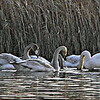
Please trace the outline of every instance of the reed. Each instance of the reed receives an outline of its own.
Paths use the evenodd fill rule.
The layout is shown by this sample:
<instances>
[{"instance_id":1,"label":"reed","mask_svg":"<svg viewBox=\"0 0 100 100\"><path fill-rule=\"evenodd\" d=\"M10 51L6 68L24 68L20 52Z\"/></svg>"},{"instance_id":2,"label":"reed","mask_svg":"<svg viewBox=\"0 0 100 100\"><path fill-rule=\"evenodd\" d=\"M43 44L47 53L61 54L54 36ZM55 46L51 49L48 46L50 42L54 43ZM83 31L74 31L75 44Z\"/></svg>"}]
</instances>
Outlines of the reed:
<instances>
[{"instance_id":1,"label":"reed","mask_svg":"<svg viewBox=\"0 0 100 100\"><path fill-rule=\"evenodd\" d=\"M63 45L67 46L68 50L68 54L78 54L85 49L86 49L92 52L96 52L100 51L100 1L98 0L0 0L0 53L5 52L9 52L18 56L22 55L23 50L28 44L33 42L38 44L40 46L41 50L41 55L45 57L46 58L51 59L54 51L58 46Z\"/></svg>"}]
</instances>

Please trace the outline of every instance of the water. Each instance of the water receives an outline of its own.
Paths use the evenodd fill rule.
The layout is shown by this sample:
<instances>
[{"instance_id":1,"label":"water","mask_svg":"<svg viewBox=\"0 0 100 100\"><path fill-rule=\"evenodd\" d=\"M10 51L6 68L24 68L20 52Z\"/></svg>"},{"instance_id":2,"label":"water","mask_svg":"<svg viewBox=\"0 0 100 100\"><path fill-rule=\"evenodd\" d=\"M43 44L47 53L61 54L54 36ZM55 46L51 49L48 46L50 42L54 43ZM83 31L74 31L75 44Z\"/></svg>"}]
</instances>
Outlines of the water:
<instances>
[{"instance_id":1,"label":"water","mask_svg":"<svg viewBox=\"0 0 100 100\"><path fill-rule=\"evenodd\" d=\"M67 69L69 70L58 72L60 73L46 72L35 72L29 71L25 72L7 71L0 71L0 100L100 100L100 72L93 72L83 71L83 72L75 70L76 69Z\"/></svg>"}]
</instances>

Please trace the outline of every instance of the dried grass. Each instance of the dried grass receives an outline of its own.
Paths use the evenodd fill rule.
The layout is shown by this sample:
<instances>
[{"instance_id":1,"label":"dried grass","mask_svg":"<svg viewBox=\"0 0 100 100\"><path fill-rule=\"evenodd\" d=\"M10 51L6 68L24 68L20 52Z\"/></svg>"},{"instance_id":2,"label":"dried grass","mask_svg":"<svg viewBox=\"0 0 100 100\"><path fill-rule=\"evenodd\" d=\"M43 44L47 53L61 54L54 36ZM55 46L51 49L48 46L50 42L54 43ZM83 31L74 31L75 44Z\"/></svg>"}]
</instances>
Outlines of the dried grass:
<instances>
[{"instance_id":1,"label":"dried grass","mask_svg":"<svg viewBox=\"0 0 100 100\"><path fill-rule=\"evenodd\" d=\"M45 58L51 59L52 55L54 51L58 46L63 45L67 46L68 50L68 54L78 54L85 49L89 50L93 53L94 52L100 51L100 4L99 0L0 0L0 48L0 52L9 52L17 55L21 57L23 50L28 44L33 42L38 44L40 46L41 50L41 55L47 57Z\"/></svg>"}]
</instances>

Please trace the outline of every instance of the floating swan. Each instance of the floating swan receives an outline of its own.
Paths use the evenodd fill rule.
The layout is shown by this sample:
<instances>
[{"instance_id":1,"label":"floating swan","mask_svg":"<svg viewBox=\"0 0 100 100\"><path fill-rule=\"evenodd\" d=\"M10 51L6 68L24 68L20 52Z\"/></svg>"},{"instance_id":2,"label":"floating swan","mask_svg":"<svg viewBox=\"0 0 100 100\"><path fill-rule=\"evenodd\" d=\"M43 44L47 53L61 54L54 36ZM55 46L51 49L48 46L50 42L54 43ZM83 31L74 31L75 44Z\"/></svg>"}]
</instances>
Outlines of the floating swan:
<instances>
[{"instance_id":1,"label":"floating swan","mask_svg":"<svg viewBox=\"0 0 100 100\"><path fill-rule=\"evenodd\" d=\"M84 67L90 70L91 70L95 68L100 68L100 53L98 53L94 55L91 57L91 55L89 51L86 50L82 52L80 58L80 63L77 69L82 70L83 68L83 64L84 66Z\"/></svg>"},{"instance_id":2,"label":"floating swan","mask_svg":"<svg viewBox=\"0 0 100 100\"><path fill-rule=\"evenodd\" d=\"M58 62L59 58L59 54L62 50L62 53L64 56L67 55L67 48L65 46L62 46L58 47L55 51L53 55L53 60L52 58L51 64L56 70L60 70L60 69L59 60ZM61 58L61 60L62 60L62 59Z\"/></svg>"},{"instance_id":3,"label":"floating swan","mask_svg":"<svg viewBox=\"0 0 100 100\"><path fill-rule=\"evenodd\" d=\"M44 58L40 56L39 55L39 46L37 44L33 43L32 43L27 46L26 47L24 50L24 52L22 58L22 59L26 60L24 59L37 59L48 64L50 64L50 62ZM36 46L35 54L37 55L29 55L30 50L34 47L32 46Z\"/></svg>"},{"instance_id":4,"label":"floating swan","mask_svg":"<svg viewBox=\"0 0 100 100\"><path fill-rule=\"evenodd\" d=\"M15 67L11 64L7 63L9 64L4 64L0 66L0 70L15 70Z\"/></svg>"},{"instance_id":5,"label":"floating swan","mask_svg":"<svg viewBox=\"0 0 100 100\"><path fill-rule=\"evenodd\" d=\"M10 63L5 59L0 57L0 70L11 69L15 69L13 65L12 64L8 64Z\"/></svg>"},{"instance_id":6,"label":"floating swan","mask_svg":"<svg viewBox=\"0 0 100 100\"><path fill-rule=\"evenodd\" d=\"M66 61L67 61L74 64L74 63L78 63L80 60L80 55L71 55L66 57Z\"/></svg>"},{"instance_id":7,"label":"floating swan","mask_svg":"<svg viewBox=\"0 0 100 100\"><path fill-rule=\"evenodd\" d=\"M17 62L12 63L15 67L18 71L20 69L19 65L33 70L34 71L49 71L53 70L54 72L54 70L59 71L60 69L58 59L60 51L62 51L62 52L65 56L67 53L67 48L65 46L62 46L58 47L55 51L53 55L53 57L51 65L43 62L41 60L35 59L27 59L23 61L20 61L16 63Z\"/></svg>"},{"instance_id":8,"label":"floating swan","mask_svg":"<svg viewBox=\"0 0 100 100\"><path fill-rule=\"evenodd\" d=\"M70 68L74 68L78 66L79 66L79 62L75 63L70 63L72 62L66 61L64 59L63 66L66 67Z\"/></svg>"},{"instance_id":9,"label":"floating swan","mask_svg":"<svg viewBox=\"0 0 100 100\"><path fill-rule=\"evenodd\" d=\"M32 43L27 46L26 47L24 50L24 51L22 59L37 59L45 63L52 65L52 62L51 62L40 56L39 55L39 46L37 45L38 44ZM62 70L64 66L65 67L71 67L69 68L73 67L77 67L79 65L80 55L71 55L66 57L66 59L65 61L61 55L59 55L59 59L58 57L60 67L61 67ZM32 48L32 47L36 46L36 49L35 54L37 55L29 55L29 53ZM38 53L38 58L37 56Z\"/></svg>"},{"instance_id":10,"label":"floating swan","mask_svg":"<svg viewBox=\"0 0 100 100\"><path fill-rule=\"evenodd\" d=\"M22 59L26 60L24 59L31 59L33 56L33 58L37 58L37 57L39 54L39 46L37 44L33 43L29 44L29 45L25 47L24 52L22 58ZM37 55L29 55L30 50L34 48L35 45L36 47L35 54Z\"/></svg>"},{"instance_id":11,"label":"floating swan","mask_svg":"<svg viewBox=\"0 0 100 100\"><path fill-rule=\"evenodd\" d=\"M43 62L44 63L46 63L52 65L52 60L51 62L40 56L39 55L39 46L37 44L33 43L32 43L27 46L26 47L24 50L24 52L22 58L23 59L36 59ZM64 60L62 56L61 57L60 53L58 59L60 68L63 69L64 65L63 64ZM29 53L30 51L35 44L36 48L35 53L37 55L29 55Z\"/></svg>"},{"instance_id":12,"label":"floating swan","mask_svg":"<svg viewBox=\"0 0 100 100\"><path fill-rule=\"evenodd\" d=\"M65 61L64 59L64 64L62 64L66 67L67 67L71 68L72 66L72 68L75 67L79 66L80 56L81 55L69 55L71 56L67 56L66 59Z\"/></svg>"},{"instance_id":13,"label":"floating swan","mask_svg":"<svg viewBox=\"0 0 100 100\"><path fill-rule=\"evenodd\" d=\"M1 53L0 56L0 68L1 70L6 69L15 69L15 67L11 64L9 63L11 62L15 62L16 61L17 62L22 61L20 58L9 53Z\"/></svg>"}]
</instances>

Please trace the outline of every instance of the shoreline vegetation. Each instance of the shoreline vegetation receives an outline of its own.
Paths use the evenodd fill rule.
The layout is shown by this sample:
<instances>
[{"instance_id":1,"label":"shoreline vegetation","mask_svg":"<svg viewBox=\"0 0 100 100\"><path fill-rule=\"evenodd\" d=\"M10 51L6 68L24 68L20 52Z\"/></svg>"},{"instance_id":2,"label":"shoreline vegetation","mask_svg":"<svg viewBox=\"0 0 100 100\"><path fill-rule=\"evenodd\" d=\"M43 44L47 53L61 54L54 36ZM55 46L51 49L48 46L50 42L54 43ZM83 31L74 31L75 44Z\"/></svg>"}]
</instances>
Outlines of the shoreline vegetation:
<instances>
[{"instance_id":1,"label":"shoreline vegetation","mask_svg":"<svg viewBox=\"0 0 100 100\"><path fill-rule=\"evenodd\" d=\"M0 53L4 52L8 52L14 54L18 56L22 56L24 49L28 44L32 43L36 43L39 45L41 52L40 50L40 55L46 58L51 59L54 51L58 46L65 45L68 49L68 54L80 54L83 50L88 49L91 53L95 54L94 53L100 52L100 1L98 0L0 0Z\"/></svg>"}]
</instances>

